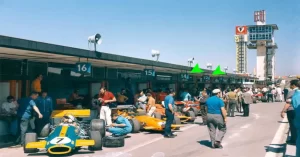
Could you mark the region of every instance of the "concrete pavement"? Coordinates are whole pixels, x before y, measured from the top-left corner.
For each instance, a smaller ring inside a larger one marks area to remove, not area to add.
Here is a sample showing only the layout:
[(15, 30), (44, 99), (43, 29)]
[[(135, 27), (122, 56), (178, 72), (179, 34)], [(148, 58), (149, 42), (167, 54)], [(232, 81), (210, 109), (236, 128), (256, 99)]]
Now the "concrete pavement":
[[(158, 155), (165, 155), (165, 157), (196, 157), (203, 156), (224, 157), (222, 156), (231, 157), (262, 157), (266, 155), (266, 151), (276, 151), (270, 146), (278, 129), (281, 124), (282, 119), (280, 116), (280, 112), (283, 106), (283, 103), (259, 103), (250, 105), (250, 117), (240, 117), (241, 113), (236, 113), (236, 117), (228, 117), (227, 132), (223, 141), (224, 149), (211, 149), (210, 146), (208, 131), (206, 126), (201, 126), (197, 124), (188, 124), (179, 131), (177, 137), (173, 139), (164, 139), (161, 134), (143, 132), (136, 134), (130, 134), (131, 137), (126, 139), (124, 148), (102, 148), (104, 150), (91, 153), (86, 150), (80, 151), (80, 154), (75, 154), (72, 156), (91, 157), (126, 157), (130, 156), (135, 157), (150, 157), (157, 152), (156, 157), (164, 157)], [(22, 148), (4, 148), (0, 150), (0, 157), (15, 156), (21, 157), (22, 156), (29, 156), (29, 155), (23, 153)], [(31, 156), (45, 156), (45, 153), (41, 152), (40, 154), (30, 155)], [(201, 118), (200, 116), (196, 121), (196, 123), (201, 123)], [(285, 151), (280, 149), (279, 154)]]

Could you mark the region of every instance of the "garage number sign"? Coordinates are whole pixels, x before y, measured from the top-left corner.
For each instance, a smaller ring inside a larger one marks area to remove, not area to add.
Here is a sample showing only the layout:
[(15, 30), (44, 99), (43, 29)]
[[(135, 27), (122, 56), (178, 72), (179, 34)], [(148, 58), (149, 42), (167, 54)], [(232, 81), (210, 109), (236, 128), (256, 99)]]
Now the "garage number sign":
[(146, 76), (150, 76), (155, 77), (155, 70), (153, 69), (144, 69), (144, 72)]
[(181, 75), (181, 79), (184, 80), (188, 80), (189, 78), (189, 74), (185, 73), (182, 73)]
[(76, 63), (76, 72), (81, 73), (90, 74), (91, 72), (91, 66), (92, 68), (91, 63), (87, 63), (79, 62), (80, 63)]

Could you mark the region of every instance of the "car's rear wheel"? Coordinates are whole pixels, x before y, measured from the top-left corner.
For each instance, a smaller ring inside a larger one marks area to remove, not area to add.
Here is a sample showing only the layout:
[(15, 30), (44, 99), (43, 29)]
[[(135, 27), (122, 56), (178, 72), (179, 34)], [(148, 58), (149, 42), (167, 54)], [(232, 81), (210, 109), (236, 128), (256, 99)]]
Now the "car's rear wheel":
[(135, 133), (136, 133), (140, 132), (141, 128), (141, 125), (139, 121), (133, 118), (134, 119), (129, 119), (130, 124), (131, 122), (132, 127), (132, 131), (130, 132)]
[(147, 112), (144, 110), (138, 109), (137, 111), (137, 115), (142, 116), (143, 115), (147, 115)]
[(188, 111), (184, 114), (188, 117), (190, 117), (190, 121), (189, 119), (190, 122), (194, 122), (194, 121), (196, 118), (195, 113), (192, 111)]
[(100, 119), (93, 119), (92, 121), (91, 119), (90, 125), (91, 131), (99, 131), (102, 138), (103, 137), (106, 135), (105, 122), (104, 120)]
[(102, 137), (99, 131), (90, 131), (90, 139), (94, 140), (95, 142), (94, 146), (89, 146), (88, 149), (93, 151), (96, 150), (102, 150)]
[(38, 151), (38, 149), (34, 148), (26, 148), (26, 145), (31, 142), (36, 142), (37, 140), (37, 134), (35, 133), (26, 133), (25, 136), (25, 142), (23, 147), (24, 151), (24, 153), (34, 153)]

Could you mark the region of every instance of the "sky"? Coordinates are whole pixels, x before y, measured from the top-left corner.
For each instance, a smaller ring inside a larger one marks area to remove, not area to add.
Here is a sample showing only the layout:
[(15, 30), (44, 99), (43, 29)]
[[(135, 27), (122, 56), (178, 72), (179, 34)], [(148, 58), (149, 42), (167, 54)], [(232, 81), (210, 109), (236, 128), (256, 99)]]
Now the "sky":
[[(159, 61), (184, 65), (188, 65), (187, 59), (194, 57), (195, 63), (199, 63), (200, 68), (206, 68), (206, 63), (212, 63), (215, 68), (218, 64), (222, 67), (228, 66), (230, 73), (235, 67), (236, 62), (235, 55), (235, 44), (234, 40), (235, 30), (235, 26), (248, 25), (254, 25), (253, 12), (259, 10), (266, 10), (266, 20), (267, 24), (277, 24), (279, 29), (275, 34), (275, 40), (279, 47), (276, 53), (276, 75), (281, 75), (300, 74), (300, 51), (300, 0), (254, 0), (249, 1), (233, 0), (159, 0), (84, 0), (80, 1), (70, 0), (51, 0), (46, 1), (34, 0), (0, 0), (0, 35), (10, 36), (20, 38), (79, 48), (88, 49), (87, 37), (100, 32), (103, 42), (98, 46), (97, 50), (103, 52), (152, 60), (151, 49), (159, 50), (161, 54)], [(251, 74), (256, 66), (256, 50), (248, 50), (248, 72)]]

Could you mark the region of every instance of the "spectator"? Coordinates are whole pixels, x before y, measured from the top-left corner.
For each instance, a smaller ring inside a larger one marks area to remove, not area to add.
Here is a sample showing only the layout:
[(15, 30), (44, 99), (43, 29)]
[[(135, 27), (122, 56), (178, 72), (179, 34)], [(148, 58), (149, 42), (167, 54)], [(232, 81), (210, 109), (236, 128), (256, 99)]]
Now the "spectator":
[(33, 80), (31, 87), (32, 91), (34, 92), (38, 92), (40, 94), (42, 90), (41, 83), (41, 82), (43, 78), (44, 77), (40, 74), (36, 76), (35, 80)]
[(288, 88), (285, 87), (284, 90), (284, 101), (286, 102), (287, 101), (287, 97), (289, 92)]
[(298, 80), (292, 80), (291, 83), (292, 84), (296, 85), (296, 88), (293, 89), (295, 90), (291, 100), (291, 105), (293, 106), (295, 113), (294, 123), (296, 130), (297, 128), (297, 132), (296, 149), (296, 157), (299, 157), (300, 155), (300, 135), (299, 137), (300, 133), (300, 89), (299, 91), (300, 85), (300, 81)]
[(244, 89), (244, 94), (243, 92), (241, 96), (242, 98), (242, 104), (244, 113), (243, 115), (244, 117), (248, 117), (249, 115), (249, 105), (253, 103), (252, 95)]
[(206, 92), (206, 90), (203, 90), (201, 93), (201, 94), (200, 98), (195, 97), (194, 100), (195, 98), (195, 100), (200, 102), (200, 106), (202, 121), (202, 125), (207, 125), (207, 106), (206, 102), (208, 98), (208, 96)]
[(38, 97), (35, 101), (37, 106), (39, 110), (43, 116), (44, 117), (40, 119), (36, 119), (36, 124), (37, 128), (36, 129), (39, 136), (43, 128), (46, 124), (50, 123), (50, 120), (51, 114), (53, 110), (53, 102), (51, 97), (49, 97), (47, 91), (43, 91), (41, 96)]
[(139, 90), (138, 94), (139, 92), (139, 96), (137, 100), (137, 107), (142, 109), (146, 111), (146, 105), (147, 101), (146, 103), (147, 99), (147, 98), (144, 93), (143, 90)]
[(102, 106), (101, 105), (100, 114), (100, 119), (102, 119), (106, 121), (106, 125), (109, 126), (112, 124), (111, 111), (111, 109), (109, 107), (110, 104), (116, 102), (116, 100), (115, 96), (104, 87), (101, 87), (100, 89), (99, 96), (98, 100), (99, 100)]
[(229, 103), (228, 116), (233, 117), (234, 117), (234, 112), (236, 107), (237, 101), (237, 93), (233, 92), (233, 90), (229, 89), (230, 92), (227, 93), (228, 103)]
[[(18, 103), (16, 102), (14, 97), (12, 96), (8, 96), (6, 102), (2, 103), (1, 109), (1, 113), (5, 115), (5, 119), (8, 123), (9, 126), (10, 134), (9, 136), (5, 136), (4, 142), (8, 142), (12, 137), (15, 137), (17, 132), (16, 131), (18, 127), (17, 126), (17, 121), (16, 116), (18, 107)], [(16, 140), (15, 138), (14, 140)]]
[(40, 112), (34, 101), (35, 100), (37, 99), (38, 95), (38, 93), (36, 92), (32, 92), (30, 97), (21, 101), (20, 107), (18, 111), (18, 115), (20, 115), (20, 120), (21, 138), (21, 145), (24, 145), (25, 139), (25, 133), (27, 132), (30, 122), (30, 121), (33, 116), (33, 110), (38, 114), (38, 118), (42, 118), (43, 116)]
[(241, 97), (242, 91), (241, 93), (241, 88), (237, 88), (237, 93), (236, 91), (237, 97), (237, 101), (238, 99), (236, 106), (237, 112), (243, 113), (242, 112), (242, 101)]
[(285, 115), (284, 115), (286, 112), (290, 128), (291, 137), (289, 141), (287, 141), (287, 143), (292, 144), (296, 144), (297, 135), (297, 131), (295, 127), (294, 121), (295, 117), (295, 112), (293, 106), (291, 104), (291, 99), (294, 94), (294, 92), (298, 89), (297, 84), (298, 80), (292, 80), (290, 83), (290, 88), (293, 89), (289, 92), (288, 93), (285, 99), (286, 99), (286, 103), (281, 113), (281, 117), (284, 118)]
[(151, 93), (147, 93), (148, 102), (147, 103), (147, 115), (152, 116), (153, 116), (153, 112), (154, 113), (156, 108), (155, 103), (155, 99), (153, 98)]

